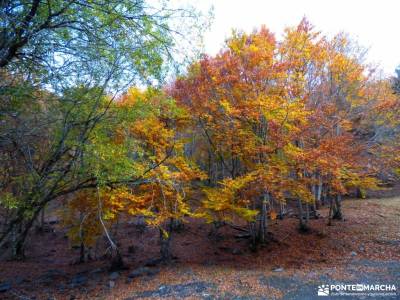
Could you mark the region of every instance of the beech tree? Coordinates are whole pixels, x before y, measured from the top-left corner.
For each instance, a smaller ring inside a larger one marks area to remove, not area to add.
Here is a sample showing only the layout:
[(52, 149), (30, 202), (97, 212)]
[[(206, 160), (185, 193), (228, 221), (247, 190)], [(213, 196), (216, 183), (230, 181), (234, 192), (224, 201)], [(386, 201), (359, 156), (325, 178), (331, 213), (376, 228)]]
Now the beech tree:
[(172, 257), (170, 250), (171, 237), (176, 226), (192, 213), (188, 202), (191, 195), (191, 181), (204, 179), (204, 174), (184, 154), (185, 140), (183, 136), (189, 116), (185, 110), (176, 106), (175, 101), (160, 91), (150, 89), (144, 92), (132, 87), (128, 92), (115, 102), (110, 109), (113, 119), (96, 129), (88, 145), (89, 149), (85, 151), (86, 162), (92, 167), (90, 173), (96, 180), (96, 189), (76, 193), (65, 209), (66, 222), (72, 242), (79, 244), (81, 248), (80, 261), (84, 261), (89, 247), (93, 246), (99, 236), (105, 233), (109, 243), (113, 269), (123, 267), (122, 257), (110, 229), (115, 222), (123, 215), (127, 218), (142, 217), (150, 226), (158, 228), (160, 233), (160, 261), (169, 261)]
[(219, 221), (229, 211), (249, 222), (249, 230), (253, 243), (257, 241), (266, 242), (267, 219), (276, 217), (278, 208), (280, 214), (284, 214), (286, 201), (291, 198), (297, 202), (300, 229), (307, 230), (307, 223), (312, 213), (316, 217), (316, 208), (323, 193), (329, 198), (332, 211), (331, 218), (342, 219), (341, 197), (352, 188), (376, 188), (375, 169), (370, 167), (366, 153), (368, 145), (366, 140), (358, 139), (355, 133), (356, 120), (365, 112), (367, 100), (366, 95), (370, 79), (365, 75), (366, 67), (358, 60), (357, 53), (345, 36), (339, 35), (330, 40), (316, 32), (306, 19), (296, 27), (287, 29), (282, 41), (277, 42), (273, 34), (264, 28), (251, 34), (237, 33), (227, 41), (225, 48), (215, 57), (205, 57), (190, 68), (186, 76), (178, 79), (171, 89), (171, 94), (185, 107), (192, 112), (192, 125), (195, 132), (196, 145), (205, 143), (208, 147), (198, 147), (198, 151), (206, 151), (205, 155), (194, 151), (193, 156), (199, 160), (209, 159), (207, 163), (199, 162), (209, 175), (214, 188), (205, 190), (205, 198), (201, 215)]

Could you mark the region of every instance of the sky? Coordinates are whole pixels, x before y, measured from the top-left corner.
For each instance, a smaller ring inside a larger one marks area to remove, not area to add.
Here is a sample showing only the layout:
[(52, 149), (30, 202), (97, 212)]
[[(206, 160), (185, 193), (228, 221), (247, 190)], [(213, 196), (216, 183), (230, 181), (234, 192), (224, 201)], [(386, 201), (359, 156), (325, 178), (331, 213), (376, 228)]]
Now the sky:
[(386, 75), (393, 75), (396, 67), (400, 65), (400, 0), (263, 0), (197, 0), (192, 4), (202, 10), (206, 10), (209, 6), (214, 6), (214, 20), (209, 32), (205, 33), (204, 40), (206, 54), (216, 54), (222, 46), (224, 41), (230, 34), (233, 28), (250, 32), (264, 24), (279, 36), (287, 26), (296, 26), (304, 16), (314, 25), (316, 29), (326, 35), (330, 36), (343, 31), (347, 33), (363, 47), (369, 49), (367, 58), (370, 63), (379, 64)]

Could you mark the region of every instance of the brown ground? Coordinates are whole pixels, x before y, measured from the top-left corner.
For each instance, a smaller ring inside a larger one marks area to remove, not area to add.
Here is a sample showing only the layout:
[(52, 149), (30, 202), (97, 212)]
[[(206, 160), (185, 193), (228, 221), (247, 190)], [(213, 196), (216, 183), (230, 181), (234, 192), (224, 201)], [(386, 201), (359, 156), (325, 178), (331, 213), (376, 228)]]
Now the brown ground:
[[(0, 299), (125, 299), (131, 297), (170, 298), (187, 297), (193, 299), (243, 299), (259, 298), (278, 299), (313, 299), (307, 296), (291, 298), (300, 286), (311, 283), (320, 284), (325, 280), (355, 280), (364, 278), (362, 274), (387, 275), (386, 279), (399, 286), (400, 267), (393, 272), (385, 273), (393, 264), (400, 263), (400, 198), (390, 198), (359, 200), (352, 199), (344, 201), (343, 206), (345, 221), (335, 221), (333, 226), (327, 226), (327, 208), (321, 209), (322, 218), (310, 221), (312, 230), (307, 234), (297, 233), (297, 219), (289, 218), (272, 224), (269, 229), (273, 236), (273, 241), (255, 253), (250, 251), (246, 240), (234, 238), (238, 231), (227, 228), (221, 230), (222, 239), (218, 241), (209, 237), (210, 226), (198, 220), (187, 224), (182, 232), (173, 235), (173, 253), (179, 258), (170, 266), (161, 266), (158, 275), (141, 277), (129, 280), (128, 275), (131, 271), (143, 265), (150, 259), (158, 256), (158, 233), (152, 229), (146, 229), (142, 234), (134, 224), (121, 224), (117, 235), (126, 262), (130, 270), (120, 272), (118, 279), (110, 279), (110, 274), (107, 270), (108, 262), (105, 258), (83, 264), (70, 264), (79, 256), (79, 250), (70, 249), (63, 231), (54, 227), (55, 231), (36, 235), (31, 242), (27, 260), (22, 262), (8, 261), (0, 261), (0, 282), (12, 282), (12, 289), (4, 293), (0, 293)], [(71, 283), (79, 272), (85, 279), (83, 283)], [(173, 286), (193, 282), (193, 286)], [(279, 272), (272, 271), (279, 267), (284, 269)], [(133, 246), (134, 251), (128, 251), (128, 246)], [(276, 282), (278, 273), (282, 281)], [(110, 280), (116, 283), (110, 288)]]

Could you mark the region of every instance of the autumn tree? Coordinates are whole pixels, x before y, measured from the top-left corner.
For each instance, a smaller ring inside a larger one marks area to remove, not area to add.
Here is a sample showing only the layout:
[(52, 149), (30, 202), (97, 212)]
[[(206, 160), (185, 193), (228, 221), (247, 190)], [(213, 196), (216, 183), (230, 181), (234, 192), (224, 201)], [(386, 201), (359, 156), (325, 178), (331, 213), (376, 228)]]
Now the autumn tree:
[[(133, 83), (160, 83), (168, 71), (177, 40), (184, 42), (180, 30), (176, 30), (175, 21), (179, 19), (194, 28), (202, 26), (197, 11), (180, 8), (173, 9), (166, 3), (160, 3), (161, 7), (151, 6), (147, 1), (102, 1), (98, 2), (72, 1), (2, 1), (0, 5), (1, 20), (0, 25), (0, 51), (1, 101), (0, 122), (5, 124), (0, 132), (2, 170), (14, 163), (11, 173), (2, 174), (1, 194), (2, 194), (1, 208), (7, 211), (7, 216), (3, 223), (4, 229), (0, 236), (0, 246), (13, 245), (15, 256), (24, 257), (23, 246), (31, 227), (45, 206), (56, 199), (82, 189), (98, 187), (97, 175), (87, 171), (92, 169), (90, 154), (96, 153), (93, 142), (99, 132), (105, 132), (100, 124), (112, 116), (109, 111), (110, 106), (120, 92)], [(108, 174), (115, 179), (120, 169)], [(195, 33), (191, 35), (193, 42), (199, 36)]]
[(277, 212), (284, 214), (286, 201), (291, 198), (297, 202), (300, 228), (305, 231), (311, 214), (316, 215), (316, 207), (324, 193), (330, 200), (333, 218), (342, 218), (341, 197), (355, 187), (376, 188), (375, 169), (369, 166), (369, 158), (366, 154), (368, 146), (367, 141), (357, 138), (356, 131), (357, 121), (369, 107), (366, 95), (367, 87), (371, 79), (359, 58), (357, 50), (344, 35), (339, 35), (330, 40), (314, 30), (312, 25), (305, 19), (297, 26), (286, 30), (282, 41), (277, 41), (272, 33), (264, 28), (251, 34), (235, 33), (218, 55), (211, 57), (206, 56), (190, 68), (186, 76), (178, 79), (171, 89), (171, 94), (178, 99), (179, 103), (192, 112), (193, 139), (198, 150), (191, 154), (196, 159), (206, 161), (198, 162), (208, 173), (214, 186), (204, 191), (205, 197), (200, 214), (209, 220), (220, 221), (232, 221), (233, 214), (247, 221), (253, 244), (257, 241), (265, 242), (267, 218), (276, 218)]
[[(266, 240), (266, 225), (268, 215), (276, 215), (272, 202), (278, 202), (278, 207), (285, 201), (284, 192), (289, 191), (306, 201), (311, 198), (302, 175), (294, 173), (294, 167), (303, 150), (296, 145), (295, 138), (306, 124), (306, 115), (305, 102), (300, 99), (289, 101), (286, 94), (291, 90), (286, 83), (287, 77), (286, 72), (287, 64), (277, 59), (276, 54), (278, 45), (272, 33), (264, 28), (250, 35), (236, 34), (227, 43), (227, 48), (214, 58), (206, 57), (192, 67), (188, 76), (177, 81), (172, 93), (181, 103), (192, 111), (193, 121), (198, 131), (209, 146), (209, 166), (214, 164), (217, 180), (230, 179), (228, 187), (235, 191), (236, 184), (241, 187), (243, 178), (250, 187), (247, 196), (244, 192), (232, 199), (233, 195), (228, 196), (229, 201), (239, 207), (232, 206), (231, 210), (248, 221), (253, 242)], [(206, 191), (205, 207), (219, 207), (218, 198)], [(226, 183), (222, 181), (222, 188), (227, 189)], [(210, 201), (217, 202), (214, 206)], [(244, 201), (238, 201), (241, 197)], [(253, 213), (258, 210), (258, 214)]]
[[(145, 216), (148, 223), (159, 228), (161, 249), (160, 248), (161, 259), (166, 261), (171, 259), (170, 246), (171, 237), (175, 227), (193, 213), (189, 201), (192, 192), (191, 185), (194, 180), (205, 179), (204, 174), (199, 170), (194, 162), (184, 155), (186, 139), (185, 134), (189, 117), (188, 112), (176, 105), (174, 100), (162, 92), (149, 90), (143, 93), (132, 88), (118, 104), (125, 109), (135, 109), (141, 112), (142, 116), (136, 119), (125, 128), (121, 128), (120, 134), (126, 139), (134, 141), (138, 148), (134, 151), (137, 156), (136, 162), (142, 164), (141, 169), (145, 170), (142, 177), (144, 181), (131, 190), (133, 197), (145, 206), (147, 210)], [(137, 207), (128, 205), (127, 207), (129, 215), (138, 215)]]
[[(177, 107), (174, 101), (162, 92), (152, 89), (141, 91), (132, 87), (128, 92), (115, 102), (110, 109), (113, 118), (97, 130), (88, 144), (86, 162), (91, 165), (91, 173), (96, 179), (96, 189), (76, 193), (66, 209), (67, 224), (73, 242), (77, 242), (82, 249), (88, 249), (103, 232), (109, 242), (113, 268), (123, 267), (122, 257), (110, 229), (117, 220), (123, 216), (127, 218), (141, 217), (151, 226), (159, 229), (160, 237), (160, 261), (169, 261), (172, 257), (170, 249), (171, 238), (175, 227), (193, 213), (188, 202), (191, 197), (191, 181), (204, 179), (204, 175), (188, 157), (184, 157), (185, 135), (188, 113), (182, 108)], [(85, 251), (81, 249), (81, 261), (83, 261)]]

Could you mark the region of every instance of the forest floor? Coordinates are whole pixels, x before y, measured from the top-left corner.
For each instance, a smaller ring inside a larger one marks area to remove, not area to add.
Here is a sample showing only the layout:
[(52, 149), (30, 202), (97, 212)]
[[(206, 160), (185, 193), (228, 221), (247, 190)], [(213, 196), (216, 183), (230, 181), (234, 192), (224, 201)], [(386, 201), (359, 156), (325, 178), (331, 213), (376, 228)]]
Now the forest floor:
[[(84, 264), (72, 264), (79, 255), (79, 250), (70, 248), (64, 232), (55, 223), (49, 232), (35, 235), (30, 242), (26, 261), (0, 261), (0, 299), (179, 299), (319, 299), (316, 288), (323, 284), (395, 284), (398, 294), (380, 297), (384, 299), (400, 299), (400, 197), (361, 200), (351, 199), (343, 201), (344, 221), (335, 221), (331, 226), (327, 226), (327, 207), (320, 210), (321, 218), (310, 221), (311, 232), (303, 235), (297, 231), (298, 221), (293, 218), (275, 221), (268, 227), (274, 239), (266, 246), (255, 252), (250, 251), (247, 240), (234, 237), (240, 232), (227, 228), (223, 228), (219, 239), (209, 238), (210, 226), (198, 220), (186, 224), (184, 230), (173, 235), (172, 250), (177, 259), (169, 265), (151, 265), (150, 260), (158, 256), (158, 232), (149, 228), (141, 229), (133, 223), (120, 224), (117, 235), (128, 270), (117, 272), (107, 271), (108, 261), (100, 258)], [(373, 299), (368, 296), (333, 297), (333, 299)]]

